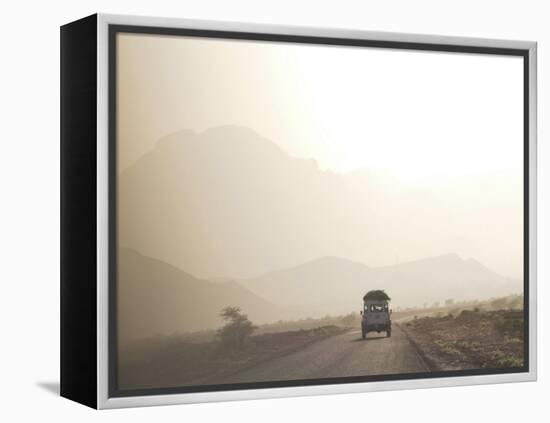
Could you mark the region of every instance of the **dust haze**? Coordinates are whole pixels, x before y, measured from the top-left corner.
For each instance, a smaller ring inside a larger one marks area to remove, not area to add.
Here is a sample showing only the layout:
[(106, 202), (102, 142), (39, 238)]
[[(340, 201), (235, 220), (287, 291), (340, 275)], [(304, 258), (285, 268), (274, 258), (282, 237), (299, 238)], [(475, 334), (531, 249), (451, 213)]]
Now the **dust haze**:
[[(156, 36), (118, 34), (117, 137), (117, 249), (118, 334), (120, 351), (140, 364), (153, 344), (167, 349), (176, 335), (209, 340), (230, 316), (238, 323), (245, 312), (251, 329), (261, 331), (250, 357), (265, 357), (285, 343), (288, 351), (309, 345), (311, 337), (331, 345), (331, 351), (343, 351), (335, 339), (355, 340), (348, 324), (355, 325), (364, 293), (379, 288), (391, 294), (393, 309), (408, 316), (415, 310), (438, 310), (445, 304), (476, 304), (523, 293), (523, 158), (521, 98), (522, 94), (522, 64), (514, 58), (407, 52)], [(386, 372), (419, 371), (424, 364), (414, 361), (406, 336), (396, 329), (396, 346), (410, 355)], [(191, 356), (214, 350), (183, 341)], [(123, 362), (129, 376), (142, 365)], [(151, 370), (150, 379), (165, 385), (157, 370)], [(264, 372), (282, 373), (275, 363)], [(194, 374), (185, 380), (201, 381), (201, 374)], [(433, 326), (419, 322), (414, 330)], [(222, 368), (232, 361), (223, 355)]]
[[(413, 307), (451, 299), (470, 300), (522, 292), (522, 280), (501, 274), (475, 258), (475, 253), (492, 240), (493, 250), (505, 251), (507, 243), (499, 240), (513, 238), (513, 228), (521, 225), (521, 184), (498, 173), (475, 180), (465, 179), (446, 189), (407, 188), (392, 180), (366, 170), (342, 174), (320, 170), (315, 161), (291, 157), (273, 142), (246, 128), (222, 125), (199, 134), (185, 130), (164, 138), (153, 149), (119, 175), (119, 279), (123, 333), (131, 337), (148, 334), (208, 329), (220, 322), (215, 312), (226, 302), (241, 306), (259, 323), (288, 319), (344, 314), (355, 309), (366, 290), (381, 286), (391, 292), (397, 307)], [(515, 249), (521, 251), (521, 231), (517, 230), (516, 237)], [(158, 321), (155, 317), (156, 309), (162, 310)]]

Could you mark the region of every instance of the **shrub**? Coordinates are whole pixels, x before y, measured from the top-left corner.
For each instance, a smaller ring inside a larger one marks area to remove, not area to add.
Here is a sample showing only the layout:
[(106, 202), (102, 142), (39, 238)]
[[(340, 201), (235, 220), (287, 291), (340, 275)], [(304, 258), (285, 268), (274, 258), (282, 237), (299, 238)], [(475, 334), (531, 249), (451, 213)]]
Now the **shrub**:
[(220, 314), (220, 317), (226, 322), (224, 326), (218, 330), (217, 335), (223, 345), (230, 348), (241, 349), (247, 342), (257, 326), (253, 325), (246, 315), (242, 313), (238, 307), (231, 307), (229, 306), (224, 308)]

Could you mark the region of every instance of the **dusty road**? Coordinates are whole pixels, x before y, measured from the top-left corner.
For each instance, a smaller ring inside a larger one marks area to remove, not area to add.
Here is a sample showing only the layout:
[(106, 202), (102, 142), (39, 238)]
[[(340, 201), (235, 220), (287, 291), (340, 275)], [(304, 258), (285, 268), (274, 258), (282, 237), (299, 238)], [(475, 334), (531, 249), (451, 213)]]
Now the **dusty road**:
[(360, 330), (352, 331), (317, 342), (297, 352), (263, 363), (234, 375), (224, 378), (223, 383), (233, 383), (322, 378), (421, 372), (428, 372), (428, 368), (406, 336), (398, 326), (394, 324), (391, 338), (386, 338), (385, 332), (368, 334), (367, 340), (362, 340)]

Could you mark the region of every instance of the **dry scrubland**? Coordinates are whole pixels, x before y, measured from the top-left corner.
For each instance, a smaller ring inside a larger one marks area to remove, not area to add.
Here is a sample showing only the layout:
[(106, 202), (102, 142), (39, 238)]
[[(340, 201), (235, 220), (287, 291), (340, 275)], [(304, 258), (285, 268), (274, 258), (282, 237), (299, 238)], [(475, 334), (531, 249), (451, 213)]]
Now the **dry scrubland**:
[[(230, 376), (264, 362), (296, 352), (313, 343), (360, 327), (360, 315), (356, 311), (343, 316), (327, 316), (317, 319), (310, 318), (292, 321), (282, 321), (256, 327), (243, 345), (230, 347), (221, 341), (216, 330), (152, 337), (130, 343), (119, 353), (119, 385), (121, 389), (132, 389), (179, 386), (220, 384)], [(392, 320), (401, 327), (418, 350), (432, 371), (489, 368), (518, 367), (523, 365), (523, 296), (510, 296), (483, 302), (477, 301), (454, 303), (450, 306), (393, 311)]]
[(220, 384), (229, 376), (261, 363), (299, 350), (312, 343), (345, 332), (350, 328), (332, 325), (306, 329), (273, 333), (265, 333), (252, 336), (242, 348), (236, 349), (228, 348), (214, 339), (207, 342), (189, 342), (189, 337), (178, 336), (151, 338), (132, 345), (132, 349), (123, 351), (124, 362), (120, 363), (119, 382), (121, 389), (129, 388), (133, 389), (208, 384)]
[(522, 367), (524, 363), (524, 317), (521, 305), (522, 296), (499, 299), (473, 308), (455, 309), (446, 314), (438, 313), (433, 316), (415, 318), (401, 325), (411, 340), (417, 347), (432, 371), (445, 370), (508, 368)]

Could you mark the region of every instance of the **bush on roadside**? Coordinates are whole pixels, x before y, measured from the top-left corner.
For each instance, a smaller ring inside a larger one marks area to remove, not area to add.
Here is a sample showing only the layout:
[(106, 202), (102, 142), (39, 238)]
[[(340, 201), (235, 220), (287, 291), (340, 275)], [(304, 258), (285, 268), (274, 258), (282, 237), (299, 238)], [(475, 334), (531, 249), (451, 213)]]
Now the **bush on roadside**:
[(246, 344), (252, 334), (257, 328), (248, 318), (247, 315), (241, 312), (240, 308), (228, 306), (224, 308), (220, 314), (220, 317), (226, 322), (224, 326), (217, 331), (217, 336), (223, 346), (234, 349), (242, 349)]

